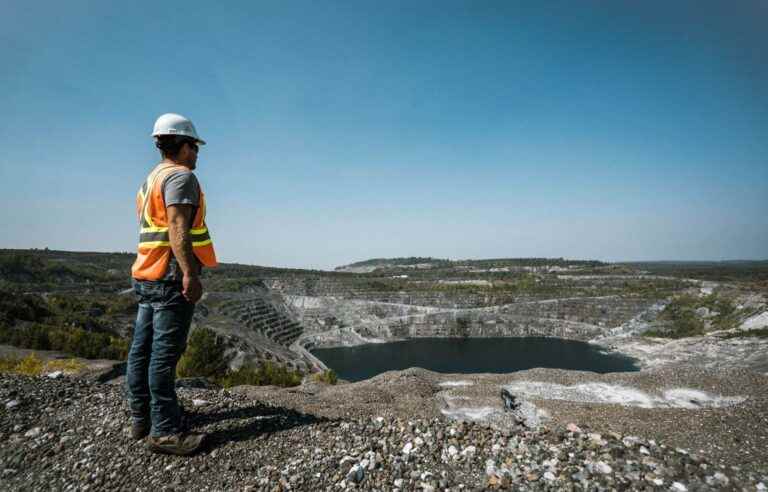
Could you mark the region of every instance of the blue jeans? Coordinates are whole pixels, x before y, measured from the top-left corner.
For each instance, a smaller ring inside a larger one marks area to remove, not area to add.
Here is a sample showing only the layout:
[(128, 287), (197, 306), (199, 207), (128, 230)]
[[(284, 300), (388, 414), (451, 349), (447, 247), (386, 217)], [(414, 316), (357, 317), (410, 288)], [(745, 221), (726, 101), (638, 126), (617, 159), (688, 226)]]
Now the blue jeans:
[(177, 363), (186, 348), (187, 338), (195, 307), (182, 296), (180, 283), (133, 280), (134, 289), (139, 298), (138, 311), (127, 364), (127, 391), (132, 417), (135, 424), (151, 424), (151, 435), (157, 437), (181, 432), (181, 411), (175, 391), (175, 375)]

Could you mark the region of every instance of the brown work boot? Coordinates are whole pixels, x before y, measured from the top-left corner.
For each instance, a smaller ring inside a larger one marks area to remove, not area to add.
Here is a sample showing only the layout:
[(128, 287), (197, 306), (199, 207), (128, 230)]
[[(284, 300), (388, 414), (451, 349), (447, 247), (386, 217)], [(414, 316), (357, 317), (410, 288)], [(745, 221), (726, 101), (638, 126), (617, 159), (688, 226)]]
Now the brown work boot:
[(193, 454), (200, 449), (206, 435), (201, 433), (181, 433), (170, 435), (157, 437), (151, 436), (147, 439), (147, 447), (152, 451), (158, 453), (171, 454), (183, 456), (187, 456)]
[(132, 439), (137, 440), (137, 441), (142, 439), (148, 435), (150, 431), (151, 425), (147, 423), (139, 423), (133, 422), (131, 426), (131, 435)]

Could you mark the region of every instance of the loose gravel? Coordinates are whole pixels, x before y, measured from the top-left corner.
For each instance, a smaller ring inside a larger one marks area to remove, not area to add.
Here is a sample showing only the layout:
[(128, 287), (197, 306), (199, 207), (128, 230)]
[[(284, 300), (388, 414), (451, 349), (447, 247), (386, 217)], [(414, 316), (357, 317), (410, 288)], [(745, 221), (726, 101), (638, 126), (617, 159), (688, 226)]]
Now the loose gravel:
[(768, 476), (734, 466), (713, 465), (703, 456), (640, 437), (583, 431), (576, 422), (562, 430), (513, 428), (501, 431), (478, 423), (457, 422), (442, 418), (406, 418), (391, 416), (340, 418), (325, 418), (262, 402), (244, 394), (214, 389), (179, 388), (189, 429), (209, 433), (208, 445), (200, 454), (187, 458), (151, 454), (143, 443), (130, 440), (128, 412), (121, 387), (67, 377), (52, 378), (0, 375), (0, 490), (346, 490), (475, 490), (508, 488), (519, 490), (767, 490)]

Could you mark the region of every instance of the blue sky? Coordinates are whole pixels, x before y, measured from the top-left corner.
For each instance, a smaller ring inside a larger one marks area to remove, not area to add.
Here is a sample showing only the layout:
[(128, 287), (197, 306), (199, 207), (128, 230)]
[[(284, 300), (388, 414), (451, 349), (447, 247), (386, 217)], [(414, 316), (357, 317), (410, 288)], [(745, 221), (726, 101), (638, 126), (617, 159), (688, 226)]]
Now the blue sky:
[(224, 7), (207, 2), (11, 2), (0, 5), (0, 205), (4, 229), (0, 247), (31, 247), (99, 251), (133, 251), (138, 238), (133, 201), (137, 187), (158, 158), (149, 135), (155, 118), (166, 111), (188, 115), (209, 144), (202, 149), (197, 172), (209, 201), (208, 221), (221, 260), (264, 265), (327, 268), (367, 258), (411, 255), (459, 258), (546, 256), (623, 260), (768, 258), (768, 3), (759, 1), (723, 2), (588, 1), (514, 2), (227, 2)]

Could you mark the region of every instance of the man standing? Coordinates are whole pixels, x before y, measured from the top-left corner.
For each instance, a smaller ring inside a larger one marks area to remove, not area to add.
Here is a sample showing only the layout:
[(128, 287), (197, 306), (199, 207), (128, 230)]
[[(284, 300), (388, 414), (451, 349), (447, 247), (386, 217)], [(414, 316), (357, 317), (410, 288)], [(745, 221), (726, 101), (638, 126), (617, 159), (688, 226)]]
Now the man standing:
[(161, 116), (156, 121), (152, 135), (163, 159), (150, 173), (138, 192), (136, 201), (140, 230), (137, 257), (132, 268), (133, 286), (139, 298), (139, 307), (127, 364), (128, 397), (132, 415), (132, 437), (137, 440), (149, 435), (148, 446), (152, 451), (182, 455), (192, 454), (200, 448), (205, 435), (183, 432), (181, 428), (181, 411), (175, 391), (175, 376), (176, 366), (185, 349), (195, 304), (203, 294), (200, 278), (201, 267), (216, 267), (217, 260), (205, 220), (206, 206), (203, 192), (194, 174), (200, 144), (204, 145), (191, 121), (183, 116), (169, 113)]

